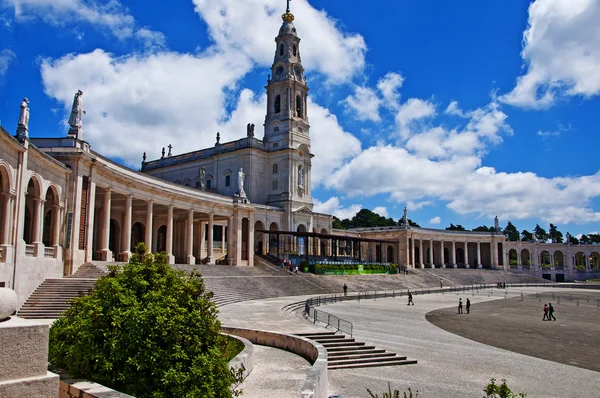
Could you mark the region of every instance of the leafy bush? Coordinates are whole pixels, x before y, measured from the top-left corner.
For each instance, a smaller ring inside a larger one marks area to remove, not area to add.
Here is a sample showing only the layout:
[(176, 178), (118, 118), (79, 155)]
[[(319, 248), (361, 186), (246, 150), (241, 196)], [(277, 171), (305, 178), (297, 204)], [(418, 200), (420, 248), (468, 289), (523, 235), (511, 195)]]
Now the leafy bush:
[[(388, 381), (388, 392), (384, 392), (382, 396), (382, 398), (400, 398), (400, 393), (402, 393), (398, 390), (396, 390), (392, 391), (390, 383)], [(418, 398), (419, 393), (417, 389), (414, 397), (411, 388), (408, 388), (408, 395), (406, 391), (403, 394), (403, 398)], [(373, 392), (367, 388), (367, 392), (369, 393), (371, 398), (379, 398), (379, 394), (373, 394)]]
[(90, 295), (76, 298), (63, 318), (56, 321), (51, 327), (49, 357), (53, 364), (63, 368), (76, 377), (84, 377), (139, 398), (150, 397), (229, 397), (239, 395), (240, 391), (231, 391), (232, 384), (239, 381), (239, 373), (235, 376), (228, 366), (228, 359), (224, 353), (225, 337), (221, 335), (216, 306), (211, 302), (212, 292), (207, 292), (200, 274), (195, 272), (190, 275), (171, 269), (165, 262), (166, 256), (147, 254), (145, 245), (140, 243), (129, 264), (121, 268), (111, 266), (109, 274), (99, 280)]
[(499, 385), (495, 383), (496, 379), (491, 377), (490, 383), (485, 386), (483, 391), (486, 393), (486, 398), (525, 398), (528, 394), (522, 393), (515, 394), (511, 390), (507, 384), (507, 380), (502, 378), (502, 384)]

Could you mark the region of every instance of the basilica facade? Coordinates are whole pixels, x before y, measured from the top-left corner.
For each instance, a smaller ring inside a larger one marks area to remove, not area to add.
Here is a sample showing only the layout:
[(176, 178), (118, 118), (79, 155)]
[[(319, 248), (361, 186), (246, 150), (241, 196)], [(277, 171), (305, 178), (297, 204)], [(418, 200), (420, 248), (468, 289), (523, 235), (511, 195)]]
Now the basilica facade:
[(252, 123), (239, 140), (221, 143), (218, 133), (214, 147), (177, 155), (163, 149), (162, 158), (143, 161), (139, 172), (115, 162), (94, 151), (84, 139), (83, 91), (75, 93), (67, 134), (44, 138), (29, 138), (29, 105), (26, 98), (21, 104), (20, 115), (14, 135), (0, 127), (0, 285), (17, 291), (20, 306), (45, 279), (72, 275), (85, 262), (109, 263), (128, 260), (137, 243), (144, 241), (150, 252), (166, 252), (169, 263), (190, 264), (204, 263), (253, 267), (255, 253), (328, 259), (389, 262), (412, 268), (432, 267), (501, 268), (518, 272), (546, 272), (553, 279), (571, 279), (593, 274), (600, 257), (594, 247), (507, 241), (501, 233), (458, 232), (404, 227), (363, 229), (346, 231), (332, 230), (333, 216), (314, 212), (311, 191), (311, 148), (307, 83), (300, 53), (300, 40), (289, 9), (282, 17), (283, 23), (276, 38), (274, 60), (266, 86), (267, 104), (263, 137), (256, 137)]

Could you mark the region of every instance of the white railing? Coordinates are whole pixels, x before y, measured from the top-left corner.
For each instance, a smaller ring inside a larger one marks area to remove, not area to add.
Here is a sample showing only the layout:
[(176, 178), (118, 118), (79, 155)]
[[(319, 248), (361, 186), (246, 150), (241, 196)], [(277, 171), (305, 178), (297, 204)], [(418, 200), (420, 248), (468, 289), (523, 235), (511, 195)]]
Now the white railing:
[(54, 247), (45, 247), (44, 250), (44, 257), (49, 258), (54, 258), (56, 253), (56, 248)]
[(26, 244), (25, 247), (25, 255), (28, 256), (35, 256), (35, 245)]

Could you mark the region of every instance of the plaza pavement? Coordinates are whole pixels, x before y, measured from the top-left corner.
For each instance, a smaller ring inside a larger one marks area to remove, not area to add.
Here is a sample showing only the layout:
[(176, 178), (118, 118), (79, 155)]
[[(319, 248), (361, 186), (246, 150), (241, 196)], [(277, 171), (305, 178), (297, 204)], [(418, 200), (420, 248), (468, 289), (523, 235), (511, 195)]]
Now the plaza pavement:
[[(529, 397), (560, 398), (576, 396), (580, 398), (600, 396), (600, 379), (597, 372), (524, 355), (479, 343), (446, 331), (428, 322), (425, 317), (428, 312), (444, 308), (455, 308), (459, 297), (469, 297), (474, 307), (479, 303), (495, 300), (504, 300), (504, 295), (494, 289), (493, 294), (483, 290), (474, 295), (469, 292), (422, 295), (414, 296), (415, 306), (406, 306), (406, 297), (346, 302), (325, 306), (320, 309), (354, 323), (354, 338), (417, 360), (418, 364), (412, 365), (339, 370), (329, 370), (330, 395), (338, 394), (344, 398), (367, 397), (366, 387), (379, 394), (387, 390), (387, 383), (391, 382), (393, 388), (403, 391), (411, 387), (413, 391), (418, 390), (420, 398), (437, 397), (483, 397), (483, 386), (493, 377), (499, 379), (506, 378), (513, 392), (525, 392)], [(325, 330), (301, 318), (298, 314), (282, 313), (281, 308), (286, 304), (304, 299), (298, 296), (293, 297), (251, 301), (221, 307), (219, 317), (224, 326), (258, 329), (289, 333), (295, 333)], [(244, 391), (244, 397), (270, 397), (268, 381), (263, 384), (259, 381)], [(270, 357), (273, 369), (283, 368), (287, 361), (283, 354), (273, 353)], [(532, 288), (508, 289), (508, 297), (518, 297), (522, 291), (526, 294), (534, 294), (540, 289)], [(278, 397), (297, 397), (300, 390), (283, 395), (279, 392)], [(511, 334), (499, 333), (498, 339), (509, 339)], [(561, 344), (561, 334), (557, 333), (555, 344)], [(519, 328), (519, 324), (515, 322), (514, 327)], [(475, 330), (479, 324), (472, 324)]]

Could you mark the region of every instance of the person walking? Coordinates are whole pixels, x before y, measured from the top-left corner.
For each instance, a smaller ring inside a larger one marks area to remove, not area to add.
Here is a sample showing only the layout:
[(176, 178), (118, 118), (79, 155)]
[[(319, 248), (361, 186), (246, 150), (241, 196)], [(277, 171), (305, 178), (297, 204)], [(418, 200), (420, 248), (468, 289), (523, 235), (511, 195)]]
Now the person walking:
[(470, 300), (468, 297), (466, 300), (466, 310), (468, 315), (470, 312), (470, 307), (471, 305)]
[(440, 279), (440, 288), (443, 288), (443, 282), (441, 278)]
[(408, 301), (407, 305), (412, 305), (410, 304), (414, 305), (412, 294), (409, 290), (408, 295)]
[(343, 285), (344, 296), (347, 296), (347, 288), (348, 288), (346, 284)]
[(552, 320), (556, 321), (556, 319), (554, 315), (554, 308), (550, 302), (549, 304), (549, 309), (548, 307), (549, 313), (549, 315), (548, 320)]
[(458, 314), (462, 314), (463, 312), (463, 305), (462, 298), (459, 298), (458, 310)]
[(549, 308), (548, 304), (544, 304), (544, 312), (543, 321), (550, 320), (549, 315)]

